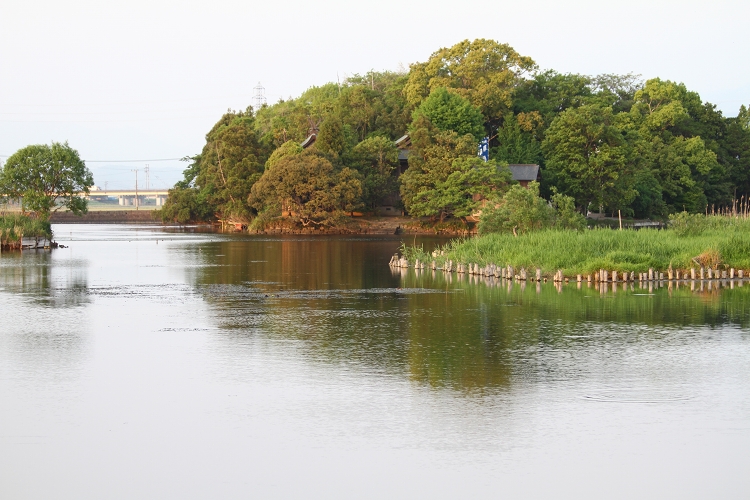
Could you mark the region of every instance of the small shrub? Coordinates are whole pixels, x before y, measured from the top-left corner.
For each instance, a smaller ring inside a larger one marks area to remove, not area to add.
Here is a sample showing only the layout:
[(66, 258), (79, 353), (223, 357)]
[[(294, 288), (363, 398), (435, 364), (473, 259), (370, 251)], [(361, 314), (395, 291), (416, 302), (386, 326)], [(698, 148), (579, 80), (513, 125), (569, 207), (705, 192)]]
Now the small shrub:
[(677, 235), (682, 237), (689, 236), (694, 236), (702, 234), (707, 228), (708, 224), (706, 218), (703, 214), (691, 214), (684, 211), (679, 213), (673, 214), (669, 217), (670, 221), (669, 226)]

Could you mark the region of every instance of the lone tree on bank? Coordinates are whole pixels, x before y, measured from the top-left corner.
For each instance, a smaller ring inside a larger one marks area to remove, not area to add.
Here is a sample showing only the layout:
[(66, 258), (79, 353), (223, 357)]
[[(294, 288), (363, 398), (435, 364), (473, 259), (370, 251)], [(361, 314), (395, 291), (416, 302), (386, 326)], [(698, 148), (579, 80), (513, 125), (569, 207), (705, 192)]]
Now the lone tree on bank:
[(79, 216), (87, 212), (87, 200), (80, 195), (87, 195), (93, 183), (93, 175), (80, 158), (78, 152), (65, 143), (54, 142), (50, 145), (31, 145), (21, 149), (8, 158), (0, 174), (0, 194), (10, 199), (22, 199), (22, 209), (36, 212), (41, 219), (48, 220), (52, 212), (64, 207)]

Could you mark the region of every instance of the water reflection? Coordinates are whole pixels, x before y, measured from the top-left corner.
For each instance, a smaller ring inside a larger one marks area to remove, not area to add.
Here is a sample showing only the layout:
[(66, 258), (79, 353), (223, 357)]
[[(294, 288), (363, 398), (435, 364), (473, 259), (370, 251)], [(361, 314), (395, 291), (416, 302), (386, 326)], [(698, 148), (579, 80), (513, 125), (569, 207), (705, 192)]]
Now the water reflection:
[(9, 292), (21, 295), (31, 300), (38, 305), (56, 308), (63, 308), (79, 306), (89, 302), (88, 291), (88, 271), (89, 263), (84, 259), (68, 259), (59, 254), (54, 257), (51, 251), (35, 250), (20, 252), (4, 252), (0, 261), (0, 287)]
[[(691, 287), (687, 285), (612, 283), (595, 286), (589, 283), (562, 284), (523, 282), (428, 270), (388, 269), (387, 263), (400, 242), (396, 240), (331, 238), (318, 240), (288, 238), (217, 242), (192, 249), (193, 255), (204, 264), (191, 270), (191, 281), (214, 310), (221, 329), (233, 330), (235, 336), (261, 336), (300, 341), (308, 357), (327, 362), (356, 362), (368, 370), (403, 374), (420, 383), (472, 392), (509, 388), (515, 380), (539, 377), (542, 353), (548, 357), (548, 350), (600, 348), (605, 344), (625, 346), (635, 339), (656, 343), (676, 334), (679, 327), (732, 325), (747, 328), (750, 287), (706, 283)], [(554, 369), (562, 372), (571, 368), (564, 363)]]

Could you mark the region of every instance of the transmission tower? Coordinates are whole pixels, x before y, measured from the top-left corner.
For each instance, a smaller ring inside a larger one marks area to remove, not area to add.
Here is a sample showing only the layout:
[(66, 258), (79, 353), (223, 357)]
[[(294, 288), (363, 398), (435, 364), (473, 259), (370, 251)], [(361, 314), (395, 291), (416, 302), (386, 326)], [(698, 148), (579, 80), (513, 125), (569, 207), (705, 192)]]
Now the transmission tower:
[(263, 105), (267, 103), (265, 95), (265, 89), (259, 81), (258, 83), (253, 89), (255, 93), (253, 98), (254, 102), (254, 108), (257, 112)]
[(147, 164), (146, 163), (144, 170), (145, 170), (146, 190), (150, 189), (150, 174), (149, 176), (150, 166)]

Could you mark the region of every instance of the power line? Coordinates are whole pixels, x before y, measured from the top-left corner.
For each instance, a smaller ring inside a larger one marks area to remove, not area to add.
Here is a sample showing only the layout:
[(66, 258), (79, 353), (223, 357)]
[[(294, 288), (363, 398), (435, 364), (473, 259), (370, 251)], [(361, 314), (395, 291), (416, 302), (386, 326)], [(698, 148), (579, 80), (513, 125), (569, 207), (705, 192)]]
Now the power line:
[[(174, 161), (179, 161), (183, 158), (167, 158), (165, 159), (146, 159), (124, 160), (84, 160), (84, 162), (89, 163), (128, 163), (147, 162), (147, 161), (151, 162)], [(5, 158), (9, 158), (11, 155), (0, 155), (0, 157)]]

